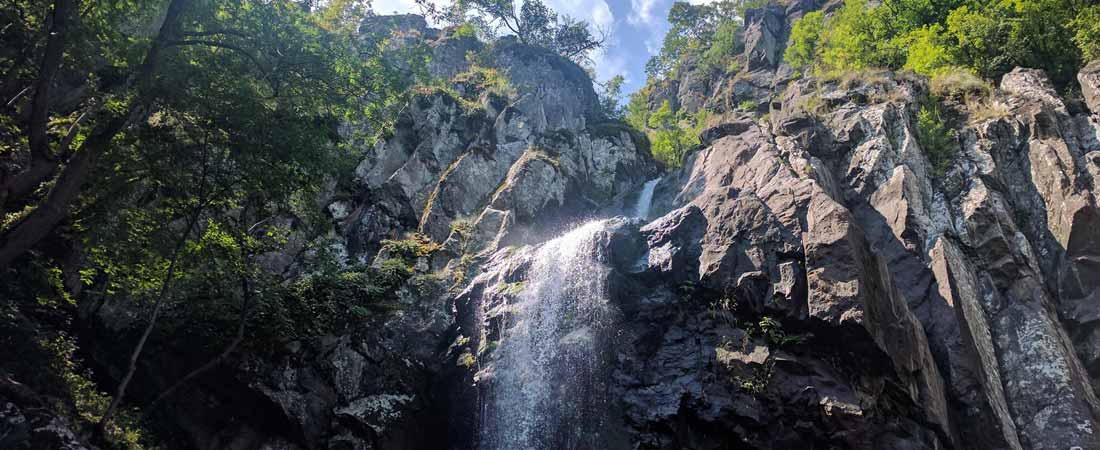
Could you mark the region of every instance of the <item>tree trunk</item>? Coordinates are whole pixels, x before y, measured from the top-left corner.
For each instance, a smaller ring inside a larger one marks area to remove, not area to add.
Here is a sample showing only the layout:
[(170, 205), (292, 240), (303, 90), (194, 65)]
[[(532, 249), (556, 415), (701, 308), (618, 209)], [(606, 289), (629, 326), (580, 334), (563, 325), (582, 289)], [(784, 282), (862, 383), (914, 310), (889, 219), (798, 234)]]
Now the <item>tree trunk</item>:
[(30, 167), (4, 184), (0, 197), (0, 208), (7, 204), (11, 198), (20, 198), (30, 192), (53, 173), (57, 165), (49, 149), (48, 128), (50, 100), (52, 85), (62, 61), (72, 6), (72, 0), (55, 0), (52, 13), (52, 23), (49, 28), (45, 52), (34, 87), (34, 93), (28, 131), (28, 139), (31, 157)]
[(158, 60), (162, 51), (179, 31), (179, 16), (190, 0), (172, 0), (168, 7), (165, 20), (136, 75), (138, 93), (123, 114), (114, 115), (82, 144), (67, 164), (45, 200), (26, 217), (9, 228), (0, 239), (0, 270), (5, 268), (48, 235), (67, 216), (69, 207), (77, 197), (92, 170), (99, 155), (109, 146), (116, 135), (124, 128), (131, 118), (146, 109), (151, 100), (149, 90)]

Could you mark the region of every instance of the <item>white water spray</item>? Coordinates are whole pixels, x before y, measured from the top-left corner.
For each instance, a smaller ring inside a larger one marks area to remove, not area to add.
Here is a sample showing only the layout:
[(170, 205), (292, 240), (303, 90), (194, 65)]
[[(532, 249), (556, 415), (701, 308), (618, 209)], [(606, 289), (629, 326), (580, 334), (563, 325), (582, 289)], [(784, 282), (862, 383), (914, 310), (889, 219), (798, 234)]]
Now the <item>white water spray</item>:
[(613, 313), (606, 294), (606, 280), (609, 269), (598, 260), (600, 242), (608, 221), (592, 221), (540, 246), (527, 274), (523, 290), (512, 305), (511, 324), (505, 324), (495, 356), (494, 372), (485, 407), (481, 448), (485, 450), (561, 450), (606, 449), (606, 412), (608, 404), (605, 375), (607, 352), (602, 351)]
[(646, 182), (637, 200), (634, 210), (634, 217), (644, 220), (647, 220), (652, 202), (655, 188), (661, 178), (657, 178)]

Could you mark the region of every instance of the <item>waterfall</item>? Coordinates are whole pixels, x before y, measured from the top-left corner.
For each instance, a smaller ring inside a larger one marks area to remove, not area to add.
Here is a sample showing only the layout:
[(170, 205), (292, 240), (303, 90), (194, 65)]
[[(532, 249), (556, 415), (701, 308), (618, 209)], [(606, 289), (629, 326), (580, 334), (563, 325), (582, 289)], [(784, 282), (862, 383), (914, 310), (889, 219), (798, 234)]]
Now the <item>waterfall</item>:
[(492, 379), (485, 404), (481, 449), (486, 450), (573, 450), (610, 448), (607, 420), (606, 370), (609, 353), (603, 350), (614, 312), (606, 296), (606, 280), (609, 270), (598, 258), (602, 233), (607, 227), (607, 221), (591, 221), (537, 248), (522, 289), (511, 306), (511, 316), (496, 350)]
[(634, 210), (634, 217), (644, 220), (648, 219), (651, 204), (653, 198), (654, 190), (661, 178), (657, 178), (646, 182), (637, 200)]

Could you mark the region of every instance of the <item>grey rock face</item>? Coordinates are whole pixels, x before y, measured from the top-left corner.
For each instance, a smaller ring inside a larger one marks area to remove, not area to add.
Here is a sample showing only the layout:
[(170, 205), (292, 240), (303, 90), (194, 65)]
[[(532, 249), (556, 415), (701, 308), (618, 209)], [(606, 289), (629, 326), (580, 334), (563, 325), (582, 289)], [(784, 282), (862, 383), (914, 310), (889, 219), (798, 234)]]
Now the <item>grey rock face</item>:
[(1086, 103), (1091, 111), (1095, 114), (1100, 114), (1100, 61), (1093, 61), (1086, 66), (1078, 75), (1077, 79), (1081, 85), (1082, 94)]
[(761, 68), (775, 68), (781, 62), (786, 36), (786, 17), (783, 8), (777, 5), (769, 5), (763, 8), (748, 10), (745, 15), (746, 30), (744, 34), (745, 50), (745, 59), (750, 70)]
[(73, 424), (67, 417), (54, 410), (57, 400), (39, 395), (23, 385), (9, 378), (8, 373), (0, 373), (0, 448), (16, 450), (97, 450), (97, 447), (90, 445), (80, 435), (81, 429)]
[[(611, 351), (618, 364), (609, 389), (622, 399), (625, 425), (636, 448), (717, 448), (733, 445), (749, 448), (940, 448), (1019, 449), (1100, 448), (1100, 414), (1095, 393), (1099, 343), (1096, 337), (1097, 255), (1096, 145), (1088, 133), (1096, 117), (1071, 116), (1041, 71), (1017, 70), (1005, 76), (993, 101), (1008, 106), (1007, 116), (963, 122), (970, 111), (960, 110), (959, 137), (947, 174), (936, 178), (916, 132), (915, 117), (924, 87), (921, 81), (885, 74), (867, 83), (801, 81), (790, 86), (770, 124), (728, 118), (705, 131), (704, 147), (657, 185), (654, 209), (665, 215), (636, 231), (626, 227), (619, 254), (645, 255), (641, 261), (610, 261), (609, 293), (621, 312), (619, 340)], [(509, 283), (519, 279), (533, 251), (527, 247), (497, 253), (460, 299), (467, 329), (491, 329), (506, 318)], [(479, 336), (481, 348), (496, 338), (490, 333)]]
[[(447, 240), (456, 223), (468, 223), (472, 229), (493, 231), (493, 239), (476, 241), (478, 245), (520, 242), (558, 225), (559, 221), (585, 214), (636, 187), (655, 174), (656, 166), (633, 132), (620, 123), (600, 121), (595, 112), (596, 98), (587, 75), (574, 64), (554, 54), (504, 38), (488, 50), (493, 67), (505, 75), (513, 92), (506, 96), (471, 90), (466, 98), (441, 90), (425, 90), (418, 94), (400, 118), (394, 136), (382, 142), (357, 169), (357, 177), (364, 187), (366, 201), (348, 219), (347, 233), (353, 256), (367, 257), (380, 237), (412, 231), (421, 232), (440, 242)], [(510, 218), (500, 223), (500, 214)]]

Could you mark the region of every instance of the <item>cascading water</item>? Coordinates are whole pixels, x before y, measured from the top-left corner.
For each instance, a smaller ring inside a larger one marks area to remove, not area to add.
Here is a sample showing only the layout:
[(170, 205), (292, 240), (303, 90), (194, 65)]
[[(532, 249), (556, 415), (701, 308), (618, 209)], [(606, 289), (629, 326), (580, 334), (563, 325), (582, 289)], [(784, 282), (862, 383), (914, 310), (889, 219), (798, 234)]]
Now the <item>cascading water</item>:
[(644, 221), (648, 219), (650, 208), (652, 201), (655, 188), (661, 178), (657, 178), (646, 182), (637, 200), (634, 211), (634, 216)]
[(608, 268), (598, 260), (599, 238), (607, 225), (607, 221), (591, 221), (538, 248), (527, 274), (523, 290), (511, 306), (511, 324), (506, 324), (495, 357), (493, 378), (485, 406), (481, 449), (486, 450), (572, 450), (609, 448), (604, 422), (608, 405), (604, 375), (608, 353), (603, 350), (614, 312), (605, 292)]
[[(618, 439), (607, 391), (609, 334), (613, 331), (615, 310), (608, 300), (606, 281), (610, 270), (601, 260), (601, 244), (611, 221), (595, 220), (584, 224), (538, 248), (527, 271), (522, 290), (510, 306), (509, 322), (502, 325), (502, 335), (494, 355), (492, 378), (483, 407), (482, 450), (585, 450), (626, 448)], [(635, 205), (634, 216), (646, 220), (658, 179), (646, 182)]]

